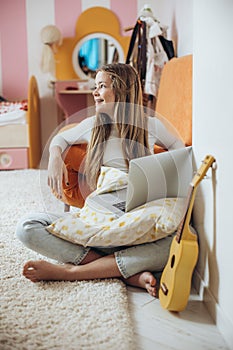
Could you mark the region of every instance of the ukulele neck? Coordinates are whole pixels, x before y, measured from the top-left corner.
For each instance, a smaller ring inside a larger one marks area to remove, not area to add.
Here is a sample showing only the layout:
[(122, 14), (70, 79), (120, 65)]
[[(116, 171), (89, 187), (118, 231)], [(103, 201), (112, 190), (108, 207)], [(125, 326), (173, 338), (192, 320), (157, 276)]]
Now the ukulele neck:
[(187, 201), (185, 207), (185, 214), (179, 226), (177, 231), (176, 238), (177, 242), (180, 243), (181, 239), (184, 240), (196, 240), (196, 234), (192, 233), (189, 226), (191, 218), (192, 210), (193, 208), (196, 191), (197, 188), (193, 186), (191, 183), (189, 190), (188, 196), (187, 197)]

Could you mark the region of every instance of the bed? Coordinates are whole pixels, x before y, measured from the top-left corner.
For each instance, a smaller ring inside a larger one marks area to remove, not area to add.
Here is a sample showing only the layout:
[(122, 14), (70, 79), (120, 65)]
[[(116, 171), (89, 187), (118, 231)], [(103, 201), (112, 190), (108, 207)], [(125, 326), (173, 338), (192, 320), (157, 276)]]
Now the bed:
[(36, 168), (39, 166), (41, 155), (41, 136), (40, 113), (40, 102), (37, 82), (35, 76), (31, 76), (29, 80), (28, 89), (28, 94), (27, 99), (20, 101), (4, 101), (0, 102), (0, 170), (15, 169)]

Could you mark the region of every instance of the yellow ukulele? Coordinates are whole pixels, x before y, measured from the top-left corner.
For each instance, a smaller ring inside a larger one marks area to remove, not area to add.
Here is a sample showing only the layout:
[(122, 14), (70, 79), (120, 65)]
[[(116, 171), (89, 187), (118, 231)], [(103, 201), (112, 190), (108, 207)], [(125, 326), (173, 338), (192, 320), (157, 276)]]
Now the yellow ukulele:
[(159, 297), (162, 307), (170, 311), (180, 311), (184, 310), (187, 304), (190, 293), (192, 274), (198, 258), (198, 245), (197, 236), (190, 225), (190, 220), (194, 202), (197, 187), (215, 160), (211, 155), (207, 155), (201, 165), (191, 182), (186, 206), (185, 214), (178, 228), (177, 233), (172, 242), (168, 261), (164, 269), (161, 277), (159, 293)]

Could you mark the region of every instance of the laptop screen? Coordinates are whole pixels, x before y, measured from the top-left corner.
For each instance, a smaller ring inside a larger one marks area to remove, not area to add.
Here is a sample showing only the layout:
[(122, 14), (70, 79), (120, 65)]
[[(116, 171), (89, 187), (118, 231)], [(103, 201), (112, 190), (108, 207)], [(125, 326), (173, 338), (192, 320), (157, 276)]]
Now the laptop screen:
[(192, 147), (185, 147), (179, 149), (134, 159), (130, 161), (129, 172), (128, 187), (126, 201), (126, 211), (129, 211), (136, 207), (153, 200), (169, 197), (187, 197), (189, 186), (193, 176), (192, 155)]

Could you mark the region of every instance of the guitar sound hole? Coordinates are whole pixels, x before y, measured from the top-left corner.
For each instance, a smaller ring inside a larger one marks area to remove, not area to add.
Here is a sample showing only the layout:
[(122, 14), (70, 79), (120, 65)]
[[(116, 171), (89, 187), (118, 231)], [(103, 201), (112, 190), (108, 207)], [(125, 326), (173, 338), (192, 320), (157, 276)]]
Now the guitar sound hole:
[(175, 263), (175, 255), (172, 255), (171, 262), (171, 267), (172, 269)]

